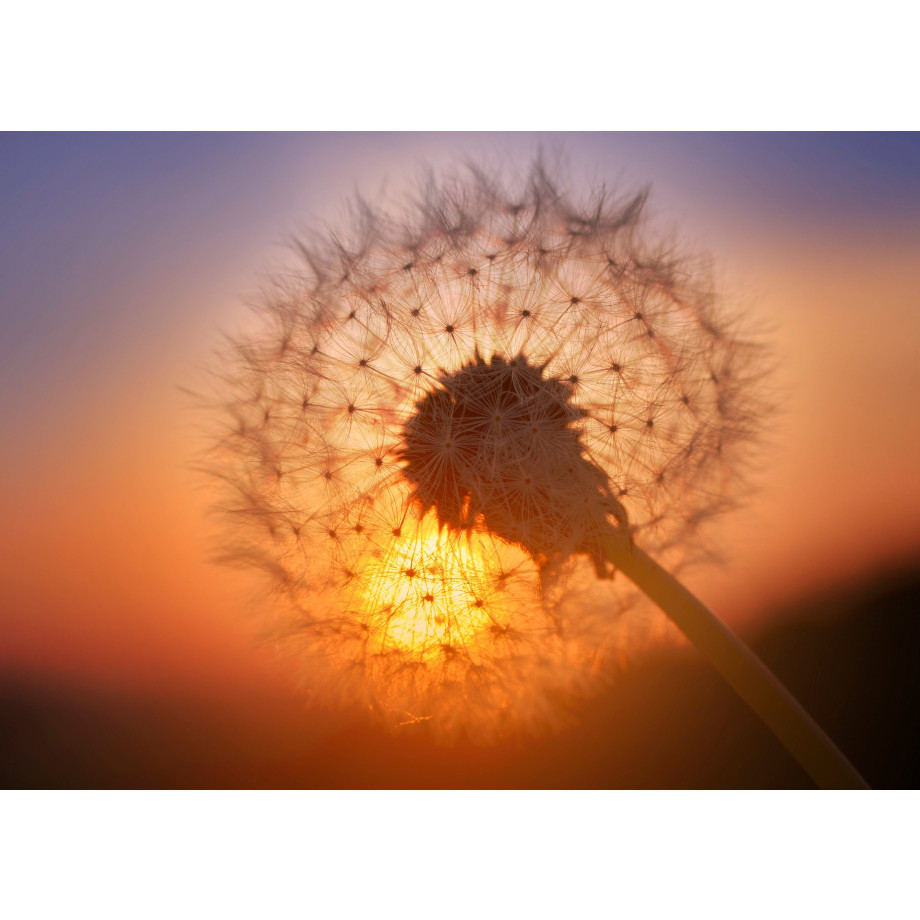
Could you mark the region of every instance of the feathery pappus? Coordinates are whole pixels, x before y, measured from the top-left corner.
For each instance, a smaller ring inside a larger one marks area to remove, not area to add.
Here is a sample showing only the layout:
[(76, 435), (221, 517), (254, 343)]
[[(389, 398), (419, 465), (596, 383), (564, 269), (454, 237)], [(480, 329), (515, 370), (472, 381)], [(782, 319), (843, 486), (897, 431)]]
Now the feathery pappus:
[(462, 730), (479, 737), (553, 723), (568, 700), (590, 690), (630, 634), (631, 610), (645, 610), (631, 584), (619, 580), (604, 548), (613, 539), (679, 561), (688, 547), (696, 551), (704, 524), (734, 501), (739, 463), (757, 432), (758, 347), (738, 331), (737, 318), (719, 301), (706, 260), (678, 255), (647, 228), (645, 193), (618, 197), (600, 188), (582, 199), (566, 193), (540, 161), (515, 182), (472, 168), (429, 178), (416, 196), (393, 210), (357, 205), (350, 230), (296, 242), (297, 266), (273, 278), (259, 307), (262, 332), (235, 343), (219, 369), (222, 427), (207, 461), (223, 486), (220, 507), (227, 519), (224, 559), (261, 569), (272, 592), (273, 638), (301, 661), (305, 687), (320, 700), (370, 707), (390, 725), (424, 721), (442, 735)]

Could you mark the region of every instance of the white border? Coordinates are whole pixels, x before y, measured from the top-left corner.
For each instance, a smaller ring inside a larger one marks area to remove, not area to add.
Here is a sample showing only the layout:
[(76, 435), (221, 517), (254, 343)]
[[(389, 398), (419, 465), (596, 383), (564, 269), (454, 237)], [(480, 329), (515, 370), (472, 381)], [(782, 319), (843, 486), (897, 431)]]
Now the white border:
[(419, 0), (385, 3), (282, 3), (275, 0), (248, 6), (187, 0), (130, 6), (108, 0), (77, 4), (56, 1), (17, 5), (5, 12), (0, 81), (5, 93), (0, 126), (8, 130), (193, 130), (520, 130), (907, 129), (917, 127), (915, 32), (906, 22), (910, 7), (885, 0), (865, 9), (855, 4), (791, 0), (759, 5), (716, 2), (601, 3), (585, 0), (553, 5), (489, 0), (445, 4)]

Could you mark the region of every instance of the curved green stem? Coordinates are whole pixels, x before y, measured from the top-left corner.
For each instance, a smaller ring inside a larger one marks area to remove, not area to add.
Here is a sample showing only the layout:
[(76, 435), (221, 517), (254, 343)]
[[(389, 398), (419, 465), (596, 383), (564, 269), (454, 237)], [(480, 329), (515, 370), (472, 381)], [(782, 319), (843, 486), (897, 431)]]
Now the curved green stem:
[(867, 789), (868, 785), (833, 742), (759, 658), (742, 642), (702, 603), (669, 573), (638, 547), (625, 548), (620, 544), (608, 547), (608, 559), (657, 604), (710, 662), (775, 735), (821, 788), (846, 789)]

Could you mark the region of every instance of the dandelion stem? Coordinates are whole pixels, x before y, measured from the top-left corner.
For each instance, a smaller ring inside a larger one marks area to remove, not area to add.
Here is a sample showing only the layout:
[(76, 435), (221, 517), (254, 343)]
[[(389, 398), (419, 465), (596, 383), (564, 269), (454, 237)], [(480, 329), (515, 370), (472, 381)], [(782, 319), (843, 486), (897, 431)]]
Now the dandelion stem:
[(761, 660), (698, 599), (640, 548), (634, 545), (629, 549), (609, 548), (609, 559), (660, 607), (776, 736), (821, 789), (865, 789), (869, 786), (835, 744)]

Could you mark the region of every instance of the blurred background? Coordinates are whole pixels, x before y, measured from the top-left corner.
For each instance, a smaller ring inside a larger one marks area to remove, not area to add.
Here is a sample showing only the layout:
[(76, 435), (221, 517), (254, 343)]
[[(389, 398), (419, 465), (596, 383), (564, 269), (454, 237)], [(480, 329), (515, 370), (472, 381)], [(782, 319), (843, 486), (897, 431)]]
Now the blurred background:
[(7, 134), (0, 136), (0, 783), (13, 787), (279, 786), (284, 787), (808, 787), (809, 779), (691, 648), (666, 646), (632, 662), (609, 690), (570, 715), (571, 727), (554, 736), (483, 748), (438, 749), (422, 733), (396, 738), (305, 706), (288, 674), (253, 643), (247, 579), (209, 564), (208, 496), (190, 465), (199, 442), (196, 415), (180, 388), (198, 386), (224, 331), (244, 324), (262, 273), (282, 259), (285, 236), (303, 227), (337, 222), (348, 196), (398, 190), (423, 165), (470, 158), (525, 163), (541, 148), (564, 152), (573, 184), (591, 181), (652, 188), (651, 209), (659, 224), (714, 255), (723, 286), (764, 320), (777, 349), (777, 404), (754, 501), (721, 526), (726, 566), (693, 572), (689, 586), (754, 646), (875, 786), (914, 787), (920, 778), (920, 348), (920, 134)]

